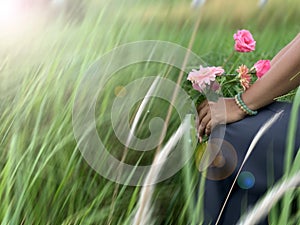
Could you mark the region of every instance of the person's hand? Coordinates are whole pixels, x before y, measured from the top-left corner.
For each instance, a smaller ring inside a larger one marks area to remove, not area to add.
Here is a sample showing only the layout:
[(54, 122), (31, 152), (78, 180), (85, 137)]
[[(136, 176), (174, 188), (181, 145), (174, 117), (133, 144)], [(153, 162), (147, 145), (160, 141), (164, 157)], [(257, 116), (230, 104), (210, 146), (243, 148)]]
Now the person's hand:
[(199, 121), (198, 128), (198, 137), (201, 139), (204, 135), (205, 134), (210, 134), (211, 130), (212, 123), (211, 118), (211, 111), (209, 103), (207, 100), (206, 100), (202, 102), (197, 109), (198, 113), (198, 123)]
[(234, 98), (219, 98), (218, 102), (214, 102), (208, 101), (206, 100), (199, 105), (198, 110), (199, 118), (198, 131), (199, 137), (203, 137), (204, 134), (209, 135), (214, 127), (219, 124), (223, 124), (232, 123), (240, 120), (244, 118), (246, 115), (239, 107), (236, 103)]

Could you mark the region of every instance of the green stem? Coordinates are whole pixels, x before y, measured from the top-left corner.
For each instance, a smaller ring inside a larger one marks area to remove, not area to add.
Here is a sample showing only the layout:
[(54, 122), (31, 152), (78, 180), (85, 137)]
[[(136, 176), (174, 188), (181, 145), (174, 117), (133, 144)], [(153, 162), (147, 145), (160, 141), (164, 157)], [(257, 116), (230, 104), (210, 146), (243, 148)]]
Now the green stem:
[(229, 71), (231, 71), (235, 68), (237, 67), (237, 63), (240, 61), (241, 55), (240, 53), (237, 58), (233, 64), (232, 65)]
[(222, 66), (222, 68), (224, 68), (227, 62), (231, 59), (235, 52), (235, 50), (233, 50), (226, 60), (224, 62)]
[(282, 98), (285, 98), (295, 95), (296, 93), (292, 91), (293, 92), (290, 92), (284, 95), (274, 98), (274, 100), (278, 100)]
[(236, 77), (233, 79), (223, 83), (222, 85), (225, 85), (239, 81), (236, 79)]

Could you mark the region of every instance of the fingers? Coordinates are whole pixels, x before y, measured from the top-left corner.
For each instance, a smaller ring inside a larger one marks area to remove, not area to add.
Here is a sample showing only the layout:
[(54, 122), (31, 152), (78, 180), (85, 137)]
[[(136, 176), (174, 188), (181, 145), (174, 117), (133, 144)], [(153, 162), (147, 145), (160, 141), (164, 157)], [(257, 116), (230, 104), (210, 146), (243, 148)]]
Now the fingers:
[(201, 140), (205, 133), (206, 134), (210, 134), (211, 129), (211, 125), (208, 124), (211, 124), (211, 117), (210, 106), (207, 100), (206, 100), (200, 104), (198, 108), (199, 119), (198, 130), (199, 139)]
[(204, 108), (208, 105), (208, 101), (206, 100), (204, 100), (198, 107), (197, 109), (198, 113)]
[(210, 135), (212, 128), (212, 120), (211, 120), (207, 123), (206, 127), (205, 132), (206, 135)]
[(206, 100), (200, 104), (198, 108), (198, 116), (199, 114), (198, 121), (198, 134), (200, 141), (204, 135), (210, 135), (214, 127), (218, 124), (222, 123), (224, 119), (223, 120), (224, 114), (224, 101), (212, 102)]
[(199, 136), (201, 137), (205, 136), (203, 135), (206, 134), (206, 129), (210, 130), (210, 128), (207, 128), (207, 127), (211, 120), (211, 116), (209, 112), (207, 115), (206, 113), (206, 116), (200, 121), (198, 129)]
[(206, 118), (207, 114), (210, 114), (210, 109), (208, 104), (206, 105), (202, 108), (200, 110), (198, 114), (199, 118), (199, 125), (201, 122), (204, 118), (205, 116)]
[(210, 108), (207, 100), (204, 101), (199, 105), (197, 109), (198, 113), (198, 116), (200, 123), (201, 121), (207, 114), (210, 110)]

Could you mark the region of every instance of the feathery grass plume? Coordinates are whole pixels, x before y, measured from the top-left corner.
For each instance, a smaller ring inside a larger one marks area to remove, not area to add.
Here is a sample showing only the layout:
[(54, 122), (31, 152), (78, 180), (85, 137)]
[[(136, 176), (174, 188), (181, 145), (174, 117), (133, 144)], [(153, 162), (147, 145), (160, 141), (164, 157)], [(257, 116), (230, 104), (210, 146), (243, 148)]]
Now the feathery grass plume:
[(152, 83), (141, 104), (139, 107), (137, 112), (135, 116), (133, 121), (131, 130), (130, 131), (126, 142), (126, 146), (129, 146), (130, 143), (136, 129), (138, 123), (146, 106), (148, 103), (153, 93), (154, 92), (159, 80), (159, 76), (157, 76), (153, 83)]
[[(162, 150), (158, 152), (155, 156), (153, 163), (145, 179), (144, 184), (154, 184), (158, 177), (163, 165), (165, 165), (160, 162), (165, 162), (172, 149), (174, 148), (183, 135), (189, 135), (190, 123), (190, 116), (187, 116), (184, 121), (173, 135), (168, 141)], [(151, 223), (150, 220), (152, 210), (151, 203), (152, 196), (156, 185), (147, 185), (142, 188), (138, 204), (138, 208), (132, 224), (135, 225), (147, 225)]]
[(268, 0), (259, 0), (258, 6), (261, 8), (263, 8), (268, 2)]
[(195, 8), (199, 8), (203, 6), (205, 4), (206, 0), (193, 0), (191, 4), (192, 7)]
[(215, 225), (217, 225), (221, 217), (226, 205), (234, 186), (241, 171), (244, 165), (250, 156), (254, 148), (259, 140), (262, 136), (274, 123), (281, 115), (283, 111), (279, 111), (264, 124), (259, 130), (253, 139), (248, 149), (244, 159), (237, 173), (230, 189), (228, 195), (227, 195), (220, 212), (219, 214)]
[[(140, 105), (133, 120), (132, 127), (130, 130), (129, 134), (126, 141), (125, 150), (121, 160), (121, 162), (124, 162), (127, 156), (128, 152), (128, 147), (136, 130), (136, 128), (144, 110), (150, 99), (153, 93), (154, 92), (159, 80), (159, 76), (157, 76), (153, 83), (151, 85)], [(112, 219), (115, 209), (116, 200), (118, 191), (119, 191), (119, 183), (118, 185), (117, 183), (114, 191), (113, 198), (108, 221), (110, 222), (107, 224), (111, 224)], [(123, 175), (122, 174), (122, 167), (118, 175), (119, 176)]]
[(249, 213), (244, 216), (239, 220), (238, 225), (249, 225), (256, 224), (267, 215), (270, 210), (284, 194), (288, 191), (297, 187), (300, 183), (300, 172), (298, 172), (288, 179), (285, 179), (279, 183), (273, 188), (271, 190)]

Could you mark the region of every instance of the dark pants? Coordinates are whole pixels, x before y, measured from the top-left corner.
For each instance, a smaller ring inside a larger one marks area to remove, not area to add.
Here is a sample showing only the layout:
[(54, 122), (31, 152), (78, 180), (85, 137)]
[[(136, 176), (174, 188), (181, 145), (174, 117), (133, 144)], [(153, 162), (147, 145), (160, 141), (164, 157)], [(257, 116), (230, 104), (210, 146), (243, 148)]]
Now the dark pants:
[[(249, 207), (254, 205), (261, 196), (283, 175), (285, 154), (286, 150), (286, 140), (288, 133), (291, 109), (292, 105), (288, 103), (276, 102), (260, 110), (256, 116), (248, 117), (240, 121), (224, 126), (216, 127), (210, 138), (220, 138), (220, 130), (225, 130), (224, 140), (228, 143), (221, 148), (221, 162), (214, 164), (214, 166), (208, 168), (209, 179), (206, 179), (205, 192), (205, 201), (204, 205), (205, 211), (205, 224), (212, 223), (214, 225), (227, 195), (239, 168), (243, 160), (251, 142), (261, 126), (277, 112), (283, 109), (283, 113), (280, 117), (265, 133), (259, 141), (242, 169), (242, 173), (234, 187), (219, 224), (228, 225), (236, 224), (240, 217)], [(295, 156), (300, 145), (300, 112), (298, 115), (296, 138), (293, 154)], [(226, 171), (224, 168), (230, 166), (235, 169)], [(267, 217), (259, 224), (267, 224)], [(228, 152), (229, 146), (231, 146), (231, 151)], [(221, 180), (222, 176), (227, 178)], [(237, 158), (235, 155), (232, 151), (236, 153)]]

